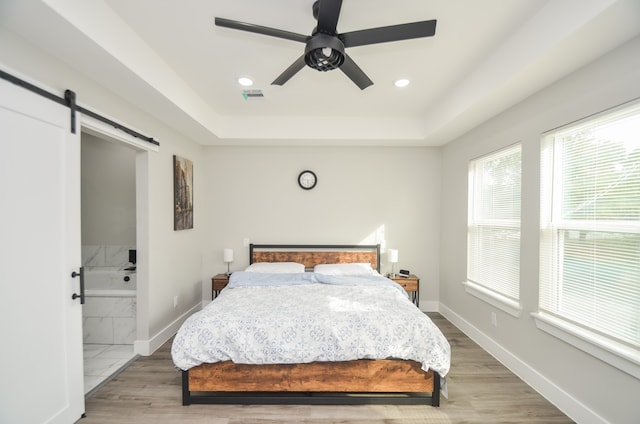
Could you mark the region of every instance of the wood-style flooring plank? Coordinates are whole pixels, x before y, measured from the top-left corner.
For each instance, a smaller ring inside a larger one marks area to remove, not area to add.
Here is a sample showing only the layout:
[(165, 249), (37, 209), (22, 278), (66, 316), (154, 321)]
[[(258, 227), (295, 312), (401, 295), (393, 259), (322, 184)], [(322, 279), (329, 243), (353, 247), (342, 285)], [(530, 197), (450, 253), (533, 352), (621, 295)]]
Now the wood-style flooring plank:
[(429, 313), (430, 317), (442, 331), (452, 345), (452, 367), (447, 377), (449, 398), (441, 397), (441, 405), (438, 409), (427, 405), (349, 405), (344, 406), (314, 405), (201, 405), (181, 406), (181, 375), (173, 366), (170, 353), (170, 342), (166, 343), (150, 357), (140, 357), (86, 400), (86, 417), (78, 424), (122, 424), (126, 423), (147, 424), (271, 424), (296, 424), (300, 423), (315, 424), (343, 423), (356, 424), (415, 424), (429, 423), (438, 424), (523, 423), (532, 424), (573, 423), (570, 419), (507, 369), (440, 315)]

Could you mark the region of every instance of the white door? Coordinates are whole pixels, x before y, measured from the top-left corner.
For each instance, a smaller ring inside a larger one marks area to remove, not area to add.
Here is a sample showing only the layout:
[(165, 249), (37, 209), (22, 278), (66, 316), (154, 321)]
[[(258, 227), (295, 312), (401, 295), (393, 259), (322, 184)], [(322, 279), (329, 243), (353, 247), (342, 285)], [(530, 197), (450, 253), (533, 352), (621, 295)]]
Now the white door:
[(3, 369), (0, 384), (0, 423), (67, 424), (77, 421), (84, 412), (82, 325), (82, 307), (78, 299), (72, 300), (72, 293), (79, 293), (79, 279), (70, 277), (73, 271), (78, 271), (81, 263), (80, 238), (80, 147), (79, 126), (76, 135), (70, 132), (70, 109), (5, 81), (0, 79), (0, 335), (0, 363)]

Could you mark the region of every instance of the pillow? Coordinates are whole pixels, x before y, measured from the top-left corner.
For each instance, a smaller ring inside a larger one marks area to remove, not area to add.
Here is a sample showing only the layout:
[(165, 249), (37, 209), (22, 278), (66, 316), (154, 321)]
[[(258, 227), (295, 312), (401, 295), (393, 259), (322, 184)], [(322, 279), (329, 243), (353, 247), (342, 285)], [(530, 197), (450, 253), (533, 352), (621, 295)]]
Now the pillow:
[(305, 267), (303, 264), (292, 262), (258, 262), (250, 265), (245, 269), (246, 272), (269, 273), (301, 273), (305, 272)]
[(334, 275), (338, 276), (343, 275), (379, 275), (377, 271), (373, 268), (370, 263), (347, 263), (343, 264), (319, 264), (314, 267), (314, 272), (326, 275)]

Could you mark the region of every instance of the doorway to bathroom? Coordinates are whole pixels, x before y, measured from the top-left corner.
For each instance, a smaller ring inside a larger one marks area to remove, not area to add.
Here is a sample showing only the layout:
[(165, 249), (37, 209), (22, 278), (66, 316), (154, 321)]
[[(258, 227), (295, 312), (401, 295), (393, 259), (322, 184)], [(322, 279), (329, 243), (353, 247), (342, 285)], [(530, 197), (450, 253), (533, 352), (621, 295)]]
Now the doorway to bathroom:
[(107, 381), (135, 357), (133, 344), (136, 339), (137, 327), (137, 309), (136, 174), (136, 150), (126, 144), (108, 140), (100, 136), (83, 132), (81, 136), (81, 202), (82, 262), (85, 272), (85, 303), (83, 307), (83, 333), (85, 394), (88, 394)]

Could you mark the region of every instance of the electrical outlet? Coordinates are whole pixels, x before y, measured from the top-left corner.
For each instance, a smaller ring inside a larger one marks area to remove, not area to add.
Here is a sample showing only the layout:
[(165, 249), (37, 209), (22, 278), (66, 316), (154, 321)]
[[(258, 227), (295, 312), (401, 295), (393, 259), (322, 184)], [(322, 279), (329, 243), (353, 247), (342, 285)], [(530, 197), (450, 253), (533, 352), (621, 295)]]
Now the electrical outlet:
[(491, 312), (491, 322), (494, 327), (497, 327), (497, 314), (495, 312)]
[(249, 238), (245, 238), (244, 237), (243, 242), (244, 247), (249, 247), (250, 243), (250, 239)]
[(176, 295), (175, 297), (174, 295), (173, 301), (173, 305), (174, 309), (177, 308), (178, 304), (179, 297)]

